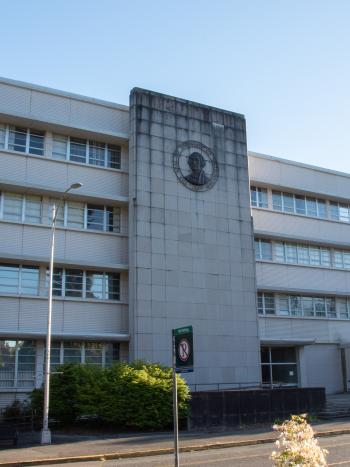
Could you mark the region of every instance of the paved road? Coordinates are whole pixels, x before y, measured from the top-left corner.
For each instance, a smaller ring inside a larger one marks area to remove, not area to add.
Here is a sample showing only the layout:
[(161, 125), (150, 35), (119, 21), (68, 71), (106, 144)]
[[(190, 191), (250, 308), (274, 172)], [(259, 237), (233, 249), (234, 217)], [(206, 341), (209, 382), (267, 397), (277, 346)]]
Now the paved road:
[[(181, 467), (234, 467), (271, 467), (271, 462), (269, 458), (274, 445), (272, 444), (241, 447), (185, 453), (181, 454), (180, 461)], [(112, 460), (103, 462), (97, 462), (75, 463), (64, 464), (64, 467), (78, 467), (82, 466), (91, 467), (172, 467), (174, 466), (173, 456), (167, 455), (148, 457), (133, 459)], [(336, 437), (320, 438), (320, 445), (328, 450), (330, 453), (328, 457), (328, 465), (333, 466), (350, 467), (350, 435), (341, 435)]]

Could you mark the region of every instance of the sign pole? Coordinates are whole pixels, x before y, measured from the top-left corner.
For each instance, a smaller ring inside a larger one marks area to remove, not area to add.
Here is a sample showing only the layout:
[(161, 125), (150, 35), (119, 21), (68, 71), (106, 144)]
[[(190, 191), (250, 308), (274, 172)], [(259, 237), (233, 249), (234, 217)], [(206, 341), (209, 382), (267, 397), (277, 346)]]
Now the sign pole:
[(174, 430), (174, 447), (175, 463), (175, 467), (179, 467), (179, 453), (178, 430), (178, 406), (177, 389), (176, 366), (176, 355), (175, 334), (173, 330), (172, 337), (172, 346), (173, 350), (172, 354), (173, 366), (173, 408)]

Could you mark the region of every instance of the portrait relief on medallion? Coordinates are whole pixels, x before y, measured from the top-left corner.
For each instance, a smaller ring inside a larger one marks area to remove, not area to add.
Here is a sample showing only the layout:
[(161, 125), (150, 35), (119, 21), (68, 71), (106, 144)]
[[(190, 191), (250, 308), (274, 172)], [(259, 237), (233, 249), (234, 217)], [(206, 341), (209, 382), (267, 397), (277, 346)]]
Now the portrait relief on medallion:
[(173, 167), (176, 175), (183, 185), (192, 190), (197, 191), (206, 191), (213, 187), (217, 180), (219, 173), (218, 164), (215, 155), (211, 149), (200, 142), (194, 141), (186, 141), (186, 142), (179, 144), (173, 156)]

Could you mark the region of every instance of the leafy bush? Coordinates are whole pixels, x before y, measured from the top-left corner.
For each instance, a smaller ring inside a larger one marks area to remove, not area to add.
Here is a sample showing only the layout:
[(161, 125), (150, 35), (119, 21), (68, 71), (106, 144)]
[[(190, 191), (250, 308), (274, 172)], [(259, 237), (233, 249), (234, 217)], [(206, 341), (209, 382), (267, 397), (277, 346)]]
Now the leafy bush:
[(322, 448), (318, 445), (318, 441), (314, 437), (314, 433), (312, 428), (307, 422), (307, 414), (301, 415), (292, 415), (290, 420), (285, 421), (282, 425), (274, 425), (273, 428), (281, 433), (278, 441), (276, 441), (277, 451), (272, 452), (271, 458), (275, 467), (290, 466), (320, 467), (327, 466), (326, 457), (328, 451)]
[[(86, 417), (96, 417), (101, 421), (119, 428), (158, 429), (171, 426), (172, 420), (172, 370), (157, 364), (150, 364), (142, 362), (136, 362), (129, 365), (125, 363), (118, 363), (109, 368), (103, 369), (95, 366), (79, 365), (64, 365), (58, 368), (59, 374), (51, 375), (50, 394), (50, 416), (67, 424)], [(177, 375), (178, 384), (179, 418), (186, 416), (189, 397), (189, 390), (183, 379)], [(43, 390), (35, 389), (31, 395), (32, 407), (38, 413), (42, 412), (43, 400)]]

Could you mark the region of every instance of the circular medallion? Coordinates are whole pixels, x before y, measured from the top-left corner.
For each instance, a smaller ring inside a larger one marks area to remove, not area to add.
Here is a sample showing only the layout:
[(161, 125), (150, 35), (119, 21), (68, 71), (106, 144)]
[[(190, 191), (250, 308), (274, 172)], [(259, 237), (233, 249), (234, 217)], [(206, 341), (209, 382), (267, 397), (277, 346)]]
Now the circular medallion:
[(190, 345), (187, 339), (184, 338), (180, 340), (178, 347), (178, 353), (179, 357), (182, 362), (187, 362), (190, 356)]
[(183, 185), (192, 190), (197, 191), (206, 191), (213, 187), (218, 178), (219, 172), (218, 164), (215, 156), (213, 152), (210, 148), (199, 142), (195, 141), (189, 141), (179, 144), (173, 156), (173, 167), (176, 175)]

